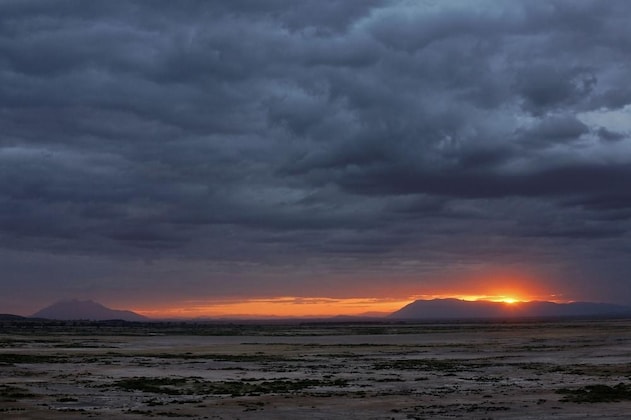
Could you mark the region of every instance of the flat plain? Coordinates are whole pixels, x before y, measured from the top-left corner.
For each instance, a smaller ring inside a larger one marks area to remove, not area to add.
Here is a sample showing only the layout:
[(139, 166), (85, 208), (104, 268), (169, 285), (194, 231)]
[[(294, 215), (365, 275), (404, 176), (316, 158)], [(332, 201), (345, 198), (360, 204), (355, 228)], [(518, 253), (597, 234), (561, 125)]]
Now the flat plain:
[(170, 418), (216, 419), (540, 419), (628, 418), (631, 409), (631, 320), (570, 320), (541, 322), (381, 323), (289, 323), (285, 324), (175, 323), (6, 322), (0, 325), (0, 419), (73, 419), (98, 417), (124, 419)]

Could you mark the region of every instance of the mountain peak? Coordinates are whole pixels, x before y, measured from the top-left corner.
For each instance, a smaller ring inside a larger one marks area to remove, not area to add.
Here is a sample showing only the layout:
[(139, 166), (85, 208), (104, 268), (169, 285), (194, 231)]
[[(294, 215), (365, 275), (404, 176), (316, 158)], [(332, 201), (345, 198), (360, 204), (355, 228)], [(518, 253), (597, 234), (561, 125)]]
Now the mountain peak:
[(32, 317), (60, 320), (113, 320), (115, 319), (129, 321), (146, 321), (147, 318), (134, 312), (126, 310), (117, 310), (109, 308), (97, 302), (90, 300), (69, 299), (59, 301), (36, 312)]
[(409, 304), (390, 315), (391, 318), (402, 319), (455, 319), (494, 318), (543, 318), (601, 316), (631, 316), (631, 307), (604, 303), (582, 302), (559, 303), (544, 301), (519, 302), (511, 304), (503, 302), (481, 301), (468, 301), (450, 298), (450, 299), (418, 300)]

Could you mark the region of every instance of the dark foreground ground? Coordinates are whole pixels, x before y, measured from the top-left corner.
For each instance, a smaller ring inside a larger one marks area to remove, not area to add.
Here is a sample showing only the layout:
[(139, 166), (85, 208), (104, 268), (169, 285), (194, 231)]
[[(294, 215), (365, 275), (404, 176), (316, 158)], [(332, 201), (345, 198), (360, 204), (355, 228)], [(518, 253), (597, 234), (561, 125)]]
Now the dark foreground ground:
[(125, 419), (169, 418), (220, 419), (543, 419), (628, 418), (631, 411), (631, 320), (588, 321), (543, 322), (432, 324), (363, 324), (225, 325), (89, 323), (49, 323), (7, 322), (0, 324), (0, 419), (74, 419), (95, 417)]

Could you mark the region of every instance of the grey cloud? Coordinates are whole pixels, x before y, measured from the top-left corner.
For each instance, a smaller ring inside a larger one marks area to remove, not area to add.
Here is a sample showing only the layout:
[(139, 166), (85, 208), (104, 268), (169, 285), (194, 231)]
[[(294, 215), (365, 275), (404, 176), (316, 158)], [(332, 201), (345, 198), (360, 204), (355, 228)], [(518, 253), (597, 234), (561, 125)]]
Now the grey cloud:
[[(621, 85), (603, 92), (593, 99), (594, 107), (601, 107), (611, 109), (615, 109), (622, 108), (630, 103), (631, 103), (631, 90), (625, 86)], [(618, 82), (622, 82), (622, 77)]]
[(532, 174), (509, 175), (509, 174), (470, 172), (458, 168), (442, 173), (430, 173), (410, 167), (381, 167), (361, 173), (355, 174), (346, 173), (340, 177), (340, 185), (351, 191), (368, 194), (392, 194), (425, 193), (461, 197), (501, 197), (514, 195), (519, 196), (558, 196), (585, 193), (596, 193), (604, 191), (623, 191), (631, 180), (631, 172), (629, 166), (602, 166), (598, 165), (561, 167), (550, 170), (545, 170)]
[[(0, 10), (0, 247), (54, 252), (138, 258), (176, 258), (286, 264), (293, 259), (352, 258), (357, 269), (379, 257), (396, 267), (397, 253), (406, 258), (420, 249), (435, 258), (430, 265), (485, 257), (462, 245), (486, 236), (497, 238), (484, 255), (492, 255), (514, 239), (541, 256), (566, 239), (570, 259), (574, 241), (625, 240), (628, 200), (631, 175), (627, 133), (602, 121), (586, 123), (579, 114), (594, 111), (623, 110), (631, 101), (626, 84), (629, 64), (628, 24), (620, 25), (631, 13), (627, 1), (575, 1), (529, 2), (284, 1), (154, 2), (87, 2), (63, 1), (6, 1)], [(544, 201), (546, 225), (539, 231), (525, 213), (538, 214)], [(518, 210), (504, 211), (515, 199), (526, 204)]]
[(588, 97), (597, 81), (596, 77), (588, 70), (577, 68), (561, 68), (548, 64), (549, 65), (531, 66), (525, 67), (519, 70), (516, 77), (516, 89), (526, 102), (526, 108), (537, 114), (556, 109), (561, 106), (566, 105), (572, 106)]
[(591, 210), (603, 210), (607, 211), (610, 210), (631, 209), (631, 197), (627, 194), (622, 193), (616, 194), (609, 194), (605, 193), (569, 202), (572, 205), (580, 205)]
[(624, 134), (609, 130), (603, 127), (599, 127), (597, 131), (597, 136), (598, 134), (599, 138), (605, 141), (616, 141), (623, 140), (626, 136)]
[(534, 127), (522, 131), (519, 136), (522, 143), (539, 147), (549, 147), (568, 142), (577, 141), (584, 134), (589, 133), (589, 127), (573, 116), (554, 116), (545, 118), (539, 122)]

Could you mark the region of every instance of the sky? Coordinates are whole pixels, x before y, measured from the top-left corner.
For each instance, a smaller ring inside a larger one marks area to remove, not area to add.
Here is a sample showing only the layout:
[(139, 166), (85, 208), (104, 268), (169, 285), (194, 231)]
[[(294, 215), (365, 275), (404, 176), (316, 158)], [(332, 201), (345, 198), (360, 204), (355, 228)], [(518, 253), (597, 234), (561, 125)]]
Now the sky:
[(93, 299), (114, 308), (132, 309), (151, 315), (294, 314), (353, 313), (393, 310), (416, 298), (517, 296), (522, 299), (631, 303), (631, 6), (627, 0), (474, 1), (336, 0), (115, 1), (7, 0), (0, 2), (0, 312), (27, 315), (55, 301), (70, 298)]

